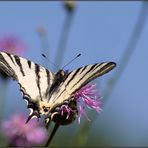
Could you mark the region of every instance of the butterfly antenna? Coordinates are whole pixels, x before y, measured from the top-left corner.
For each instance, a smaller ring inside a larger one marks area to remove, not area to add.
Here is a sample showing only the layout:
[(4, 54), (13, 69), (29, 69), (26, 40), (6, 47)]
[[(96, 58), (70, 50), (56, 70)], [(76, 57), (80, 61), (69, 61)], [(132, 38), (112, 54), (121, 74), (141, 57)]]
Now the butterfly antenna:
[(56, 132), (60, 125), (56, 123), (52, 132), (50, 136), (49, 137), (49, 138), (46, 143), (45, 146), (46, 147), (48, 147), (50, 144)]
[(77, 56), (70, 61), (65, 65), (64, 65), (62, 69), (63, 69), (68, 65), (74, 61), (76, 59), (82, 55), (80, 54), (77, 55)]
[(60, 68), (55, 64), (55, 63), (48, 59), (46, 55), (42, 53), (41, 55), (47, 60), (55, 67), (58, 69)]

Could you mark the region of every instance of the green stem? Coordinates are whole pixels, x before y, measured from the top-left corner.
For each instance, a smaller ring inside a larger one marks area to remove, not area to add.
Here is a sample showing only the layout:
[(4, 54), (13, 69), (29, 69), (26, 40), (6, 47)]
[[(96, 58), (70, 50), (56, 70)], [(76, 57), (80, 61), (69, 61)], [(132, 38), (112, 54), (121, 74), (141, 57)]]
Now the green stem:
[(7, 90), (8, 86), (8, 81), (6, 80), (1, 79), (0, 81), (1, 85), (0, 88), (1, 86), (0, 91), (0, 126), (2, 121), (1, 119), (3, 118), (5, 105), (6, 99)]
[(46, 147), (48, 147), (50, 144), (55, 134), (59, 127), (59, 124), (55, 124), (54, 128), (50, 136), (49, 137), (49, 138), (46, 143), (45, 146)]

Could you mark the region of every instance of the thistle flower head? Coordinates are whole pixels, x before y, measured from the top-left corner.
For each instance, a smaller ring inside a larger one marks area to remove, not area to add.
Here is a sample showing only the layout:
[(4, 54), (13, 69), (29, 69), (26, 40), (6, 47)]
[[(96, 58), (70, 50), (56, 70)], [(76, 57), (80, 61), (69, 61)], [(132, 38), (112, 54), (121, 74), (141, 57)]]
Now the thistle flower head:
[[(80, 123), (80, 119), (82, 116), (86, 117), (86, 119), (90, 121), (90, 120), (87, 115), (85, 111), (86, 107), (93, 109), (94, 109), (98, 112), (102, 111), (101, 110), (101, 104), (100, 96), (97, 90), (96, 89), (96, 85), (94, 84), (88, 84), (86, 85), (76, 92), (74, 96), (73, 101), (67, 102), (66, 102), (56, 109), (58, 112), (56, 114), (56, 121), (61, 118), (60, 122), (57, 123), (62, 124), (64, 125), (65, 123), (68, 124), (72, 122), (73, 122), (77, 114), (78, 120), (79, 124)], [(74, 101), (76, 103), (71, 103)], [(67, 122), (65, 121), (66, 119), (67, 121)], [(72, 104), (74, 105), (71, 105)], [(71, 119), (73, 120), (70, 120)]]
[(79, 123), (80, 123), (80, 119), (83, 114), (88, 120), (90, 120), (87, 116), (87, 114), (85, 112), (86, 105), (89, 108), (94, 109), (98, 112), (102, 111), (101, 110), (101, 103), (102, 105), (100, 98), (100, 96), (97, 90), (96, 89), (96, 85), (94, 84), (90, 84), (90, 83), (86, 85), (76, 92), (74, 98), (75, 96), (75, 100), (77, 100), (78, 104), (79, 111), (78, 118)]
[(25, 124), (26, 119), (24, 115), (20, 114), (15, 114), (15, 115), (10, 118), (10, 119), (3, 122), (2, 125), (2, 129), (3, 133), (8, 140), (9, 142), (9, 146), (29, 146), (35, 144), (40, 144), (44, 142), (47, 138), (48, 137), (46, 129), (45, 129), (42, 127), (40, 127), (38, 122), (34, 120), (31, 120), (29, 123)]

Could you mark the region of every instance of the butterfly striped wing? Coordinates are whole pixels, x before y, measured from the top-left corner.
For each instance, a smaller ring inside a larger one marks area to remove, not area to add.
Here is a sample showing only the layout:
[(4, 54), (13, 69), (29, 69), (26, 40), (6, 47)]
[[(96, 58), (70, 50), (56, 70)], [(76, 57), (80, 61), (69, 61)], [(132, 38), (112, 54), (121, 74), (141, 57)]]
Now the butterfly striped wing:
[(88, 83), (92, 80), (108, 72), (114, 68), (116, 64), (112, 62), (107, 62), (106, 64), (104, 61), (104, 63), (89, 65), (85, 66), (75, 70), (69, 74), (69, 75), (66, 80), (64, 84), (65, 85), (66, 89), (70, 94), (74, 93), (82, 87)]
[(16, 80), (17, 80), (20, 86), (20, 90), (22, 91), (25, 98), (30, 98), (32, 102), (37, 102), (44, 99), (45, 97), (46, 92), (48, 91), (52, 83), (54, 78), (54, 74), (50, 72), (42, 66), (23, 58), (19, 57), (18, 56), (3, 52), (0, 52), (0, 69), (5, 72), (8, 76), (12, 77)]
[(92, 80), (112, 70), (116, 65), (114, 62), (106, 62), (102, 63), (89, 65), (82, 67), (79, 68), (69, 73), (67, 77), (63, 83), (59, 86), (57, 90), (52, 96), (52, 98), (50, 98), (49, 103), (52, 109), (53, 108), (57, 105), (62, 103), (64, 101), (71, 98), (77, 90), (78, 90), (88, 83)]

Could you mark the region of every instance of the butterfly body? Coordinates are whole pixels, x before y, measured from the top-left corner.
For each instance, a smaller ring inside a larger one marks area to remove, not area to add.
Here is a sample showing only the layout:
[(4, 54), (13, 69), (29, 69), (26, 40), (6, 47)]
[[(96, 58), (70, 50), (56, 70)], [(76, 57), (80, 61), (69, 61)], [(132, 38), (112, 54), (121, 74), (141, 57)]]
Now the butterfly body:
[[(23, 94), (23, 98), (27, 101), (27, 106), (31, 111), (27, 122), (33, 117), (40, 118), (41, 114), (45, 116), (45, 120), (48, 121), (52, 120), (55, 122), (61, 122), (62, 120), (63, 125), (71, 122), (70, 119), (74, 120), (76, 115), (78, 111), (77, 108), (77, 104), (74, 98), (74, 94), (81, 88), (94, 79), (108, 72), (113, 69), (117, 65), (113, 62), (105, 62), (88, 65), (79, 68), (71, 72), (67, 72), (63, 70), (59, 70), (57, 73), (53, 73), (45, 68), (31, 61), (18, 56), (3, 52), (0, 52), (0, 70), (4, 72), (9, 76), (19, 82), (20, 89)], [(61, 117), (59, 110), (60, 107), (66, 106), (66, 105), (71, 107), (75, 111), (69, 119), (66, 119), (66, 113)]]

